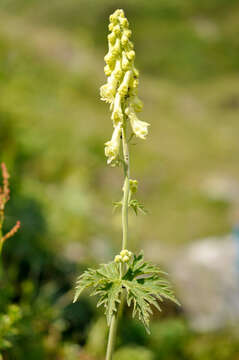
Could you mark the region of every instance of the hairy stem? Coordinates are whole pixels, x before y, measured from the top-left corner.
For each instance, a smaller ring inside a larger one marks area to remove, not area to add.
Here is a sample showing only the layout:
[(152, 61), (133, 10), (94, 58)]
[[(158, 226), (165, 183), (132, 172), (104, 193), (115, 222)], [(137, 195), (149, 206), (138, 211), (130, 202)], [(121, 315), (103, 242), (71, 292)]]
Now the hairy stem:
[[(129, 160), (129, 153), (128, 144), (126, 138), (126, 125), (122, 129), (122, 145), (123, 149), (124, 167), (124, 183), (123, 190), (122, 213), (122, 230), (123, 234), (122, 243), (122, 249), (127, 249), (128, 239), (128, 206), (130, 189), (129, 182), (130, 173)], [(114, 315), (111, 321), (109, 333), (108, 343), (107, 347), (106, 360), (112, 360), (117, 329), (118, 320), (123, 310), (124, 302), (124, 294), (121, 297), (121, 302), (118, 311)]]

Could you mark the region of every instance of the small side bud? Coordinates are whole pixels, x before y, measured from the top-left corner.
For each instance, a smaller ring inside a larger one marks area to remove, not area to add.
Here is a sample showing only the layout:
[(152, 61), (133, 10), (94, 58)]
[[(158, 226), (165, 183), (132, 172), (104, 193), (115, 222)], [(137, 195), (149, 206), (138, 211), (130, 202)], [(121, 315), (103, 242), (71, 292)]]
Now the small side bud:
[(114, 262), (119, 263), (123, 260), (121, 255), (116, 255), (114, 259)]
[(115, 45), (114, 44), (116, 40), (116, 37), (115, 33), (113, 33), (113, 32), (108, 35), (108, 40), (111, 45)]
[(113, 31), (117, 37), (118, 36), (119, 36), (121, 31), (120, 27), (121, 26), (117, 25), (115, 26), (114, 26)]
[(134, 60), (135, 56), (135, 51), (133, 50), (129, 50), (131, 51), (127, 52), (127, 56), (130, 61)]
[(125, 263), (127, 263), (129, 261), (129, 257), (127, 255), (123, 257), (122, 261)]
[(104, 71), (106, 76), (110, 76), (112, 72), (112, 71), (109, 66), (110, 65), (106, 65), (104, 68)]
[(136, 193), (138, 188), (138, 182), (139, 181), (135, 180), (130, 179), (129, 181), (130, 189), (132, 193)]

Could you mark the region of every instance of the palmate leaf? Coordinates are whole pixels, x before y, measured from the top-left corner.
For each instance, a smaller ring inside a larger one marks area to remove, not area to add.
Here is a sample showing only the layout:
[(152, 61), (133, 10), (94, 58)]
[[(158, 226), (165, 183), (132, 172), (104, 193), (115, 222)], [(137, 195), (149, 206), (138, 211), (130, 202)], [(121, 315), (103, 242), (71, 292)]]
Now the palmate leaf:
[(108, 325), (110, 324), (112, 317), (117, 310), (118, 305), (121, 300), (121, 295), (124, 289), (126, 293), (126, 298), (128, 306), (133, 306), (133, 317), (138, 317), (139, 320), (143, 322), (147, 332), (149, 332), (149, 322), (152, 312), (151, 305), (161, 311), (159, 303), (166, 299), (170, 300), (177, 304), (179, 304), (174, 295), (170, 283), (161, 275), (166, 275), (158, 266), (146, 261), (145, 263), (142, 251), (139, 255), (133, 255), (131, 262), (127, 265), (127, 269), (122, 278), (120, 274), (120, 264), (115, 262), (111, 262), (107, 264), (103, 264), (96, 270), (90, 269), (86, 270), (78, 279), (76, 285), (76, 292), (74, 302), (77, 300), (82, 291), (88, 288), (93, 288), (91, 296), (97, 295), (99, 298), (97, 306), (104, 306)]

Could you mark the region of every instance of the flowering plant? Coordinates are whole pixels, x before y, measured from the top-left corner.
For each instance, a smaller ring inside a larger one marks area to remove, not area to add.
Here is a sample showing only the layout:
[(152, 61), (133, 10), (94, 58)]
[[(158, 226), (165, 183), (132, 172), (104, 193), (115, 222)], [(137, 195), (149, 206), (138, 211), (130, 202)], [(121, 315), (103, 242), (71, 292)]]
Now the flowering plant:
[(137, 215), (138, 211), (144, 212), (144, 207), (134, 198), (138, 187), (138, 181), (130, 178), (129, 143), (134, 136), (145, 140), (148, 133), (149, 123), (139, 120), (136, 114), (142, 110), (143, 105), (137, 94), (139, 73), (134, 64), (135, 56), (134, 48), (130, 39), (131, 35), (128, 22), (123, 10), (116, 10), (110, 17), (108, 41), (109, 50), (105, 57), (106, 65), (104, 69), (108, 81), (100, 88), (101, 99), (110, 104), (111, 119), (113, 124), (113, 134), (111, 140), (105, 143), (105, 154), (107, 158), (107, 163), (112, 166), (123, 165), (124, 175), (123, 196), (122, 200), (114, 203), (115, 207), (122, 207), (122, 250), (110, 263), (100, 265), (98, 269), (88, 269), (78, 277), (74, 301), (76, 301), (84, 289), (93, 288), (92, 295), (97, 295), (99, 299), (97, 306), (104, 306), (108, 325), (110, 329), (106, 356), (106, 360), (112, 359), (118, 321), (125, 299), (128, 306), (133, 306), (133, 317), (137, 316), (143, 323), (149, 333), (149, 319), (152, 312), (151, 305), (161, 310), (159, 303), (166, 299), (178, 303), (172, 291), (170, 284), (164, 277), (165, 273), (158, 266), (145, 261), (143, 252), (137, 255), (128, 250), (128, 211), (131, 207)]

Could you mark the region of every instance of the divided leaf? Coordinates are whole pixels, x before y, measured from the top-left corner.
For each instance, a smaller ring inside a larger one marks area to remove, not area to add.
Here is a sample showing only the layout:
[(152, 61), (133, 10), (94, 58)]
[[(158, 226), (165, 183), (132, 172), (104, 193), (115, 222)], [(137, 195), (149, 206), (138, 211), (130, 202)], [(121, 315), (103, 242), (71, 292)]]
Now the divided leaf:
[(136, 215), (138, 215), (138, 211), (139, 211), (145, 215), (147, 212), (147, 211), (142, 203), (141, 203), (137, 200), (136, 199), (132, 199), (129, 204), (129, 208), (130, 206), (134, 211)]
[(113, 262), (107, 264), (103, 264), (96, 270), (90, 269), (86, 270), (77, 280), (74, 302), (77, 300), (82, 291), (88, 288), (93, 288), (91, 296), (97, 295), (99, 298), (97, 306), (104, 306), (108, 325), (110, 325), (112, 317), (117, 311), (118, 305), (121, 300), (121, 294), (125, 288), (126, 294), (126, 298), (128, 306), (133, 306), (133, 317), (137, 316), (139, 320), (143, 322), (147, 332), (149, 332), (149, 322), (152, 311), (151, 307), (152, 305), (161, 311), (159, 303), (166, 299), (168, 299), (179, 305), (179, 304), (173, 293), (170, 283), (161, 275), (166, 274), (160, 270), (159, 266), (144, 261), (144, 256), (142, 251), (139, 255), (134, 255), (132, 260), (128, 265), (125, 274), (121, 278), (120, 271), (120, 264)]

